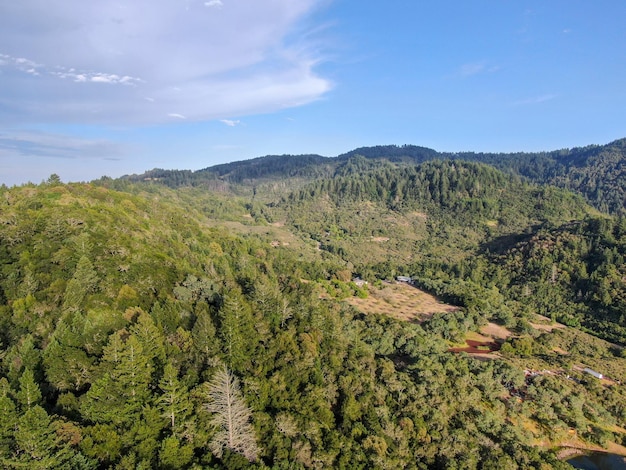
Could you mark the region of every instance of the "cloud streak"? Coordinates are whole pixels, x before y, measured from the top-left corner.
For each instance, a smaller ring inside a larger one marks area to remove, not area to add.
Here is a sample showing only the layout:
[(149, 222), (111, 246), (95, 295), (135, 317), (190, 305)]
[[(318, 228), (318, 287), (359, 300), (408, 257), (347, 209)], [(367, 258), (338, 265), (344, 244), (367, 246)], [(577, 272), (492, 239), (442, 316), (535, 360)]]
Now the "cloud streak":
[(318, 2), (314, 0), (260, 0), (243, 4), (240, 0), (189, 0), (182, 2), (167, 0), (137, 0), (133, 2), (100, 2), (88, 5), (82, 0), (22, 0), (18, 2), (5, 2), (0, 8), (0, 123), (25, 124), (36, 122), (148, 125), (169, 122), (173, 116), (193, 121), (220, 119), (229, 116), (270, 112), (319, 100), (333, 85), (315, 71), (323, 55), (308, 34), (306, 21)]
[(125, 153), (120, 145), (107, 140), (85, 139), (63, 135), (43, 132), (14, 130), (0, 132), (0, 159), (18, 159), (22, 157), (36, 157), (70, 159), (100, 159), (117, 160)]
[(464, 78), (476, 75), (488, 73), (493, 73), (499, 71), (500, 67), (496, 65), (490, 65), (483, 61), (481, 62), (476, 62), (463, 64), (459, 69), (458, 72), (459, 75)]
[(514, 106), (525, 106), (529, 105), (540, 104), (555, 99), (559, 95), (553, 94), (544, 94), (520, 100), (516, 101), (511, 104)]

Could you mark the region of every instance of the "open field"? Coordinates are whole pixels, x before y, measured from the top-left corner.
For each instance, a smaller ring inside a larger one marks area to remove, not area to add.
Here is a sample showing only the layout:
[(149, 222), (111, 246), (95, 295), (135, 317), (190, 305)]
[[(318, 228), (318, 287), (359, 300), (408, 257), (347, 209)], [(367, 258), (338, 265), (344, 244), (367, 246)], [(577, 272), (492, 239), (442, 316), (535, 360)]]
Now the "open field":
[(400, 320), (407, 321), (421, 322), (429, 318), (434, 314), (458, 310), (458, 307), (443, 303), (434, 296), (405, 283), (385, 283), (379, 288), (369, 285), (369, 295), (366, 299), (356, 298), (351, 298), (347, 301), (356, 308), (366, 314), (384, 314)]

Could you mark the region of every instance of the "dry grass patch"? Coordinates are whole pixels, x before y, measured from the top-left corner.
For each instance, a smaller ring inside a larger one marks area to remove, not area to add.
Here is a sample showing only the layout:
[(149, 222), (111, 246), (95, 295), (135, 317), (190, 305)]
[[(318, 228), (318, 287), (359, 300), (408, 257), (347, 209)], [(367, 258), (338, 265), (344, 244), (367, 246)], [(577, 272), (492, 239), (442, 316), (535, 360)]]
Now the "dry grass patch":
[(420, 322), (429, 318), (434, 314), (458, 310), (458, 307), (443, 303), (434, 296), (407, 284), (399, 283), (384, 283), (382, 288), (369, 287), (369, 295), (367, 299), (351, 298), (347, 301), (360, 311), (367, 314), (384, 314), (403, 321), (413, 321)]
[(479, 330), (484, 335), (490, 338), (499, 339), (505, 339), (512, 335), (512, 332), (503, 326), (490, 322)]

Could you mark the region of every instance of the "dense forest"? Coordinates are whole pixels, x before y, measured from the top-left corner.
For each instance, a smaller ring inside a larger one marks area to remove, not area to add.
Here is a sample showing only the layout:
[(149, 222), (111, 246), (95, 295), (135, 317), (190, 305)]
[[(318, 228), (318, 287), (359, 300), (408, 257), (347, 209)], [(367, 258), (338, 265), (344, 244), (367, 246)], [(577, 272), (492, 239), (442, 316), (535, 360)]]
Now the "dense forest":
[(254, 187), (269, 182), (274, 188), (281, 180), (288, 179), (292, 180), (287, 189), (293, 190), (296, 183), (303, 184), (320, 177), (330, 177), (341, 171), (341, 167), (354, 157), (361, 156), (369, 160), (371, 166), (384, 165), (391, 163), (395, 166), (412, 166), (433, 160), (461, 160), (488, 164), (506, 173), (520, 176), (533, 183), (553, 185), (579, 193), (593, 206), (606, 213), (624, 215), (626, 203), (626, 138), (603, 145), (592, 145), (580, 148), (564, 149), (548, 152), (531, 152), (511, 153), (439, 152), (428, 148), (411, 145), (362, 147), (333, 158), (316, 155), (292, 155), (270, 156), (215, 166), (193, 172), (189, 171), (152, 170), (141, 175), (134, 175), (125, 177), (132, 181), (156, 180), (171, 187), (192, 186), (206, 186), (216, 190), (216, 181), (222, 182), (221, 188), (237, 186), (242, 183), (253, 183)]
[[(0, 465), (4, 468), (50, 469), (348, 468), (483, 469), (568, 468), (563, 448), (604, 449), (626, 454), (626, 225), (623, 196), (624, 140), (605, 146), (499, 160), (493, 155), (443, 155), (418, 147), (377, 147), (332, 159), (317, 156), (264, 158), (197, 172), (154, 170), (140, 176), (64, 184), (54, 175), (41, 184), (0, 189)], [(373, 311), (374, 299), (383, 298), (390, 309), (404, 308), (391, 296), (395, 287), (410, 295), (433, 296), (433, 305), (404, 320)], [(460, 352), (469, 342), (490, 344), (483, 354)], [(410, 278), (411, 284), (397, 284), (398, 275)], [(601, 380), (584, 369), (602, 372)]]

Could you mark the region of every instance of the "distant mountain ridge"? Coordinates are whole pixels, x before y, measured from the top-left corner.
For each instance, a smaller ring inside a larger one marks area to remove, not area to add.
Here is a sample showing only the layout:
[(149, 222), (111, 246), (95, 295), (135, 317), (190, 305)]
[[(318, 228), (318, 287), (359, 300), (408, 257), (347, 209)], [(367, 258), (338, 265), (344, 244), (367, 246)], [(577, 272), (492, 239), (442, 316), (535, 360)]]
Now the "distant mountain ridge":
[(310, 181), (322, 177), (332, 177), (352, 158), (360, 156), (372, 161), (372, 168), (386, 163), (398, 166), (414, 165), (432, 160), (446, 160), (455, 159), (489, 164), (507, 173), (522, 176), (535, 183), (553, 185), (580, 193), (596, 208), (606, 213), (626, 214), (626, 137), (604, 145), (594, 145), (543, 152), (498, 153), (453, 152), (440, 152), (429, 148), (412, 145), (386, 145), (358, 148), (335, 157), (326, 157), (314, 154), (302, 155), (272, 155), (208, 167), (197, 171), (155, 169), (140, 175), (131, 175), (123, 178), (133, 181), (156, 181), (171, 187), (207, 185), (213, 189), (221, 182), (230, 185), (256, 185), (262, 182), (295, 178)]

